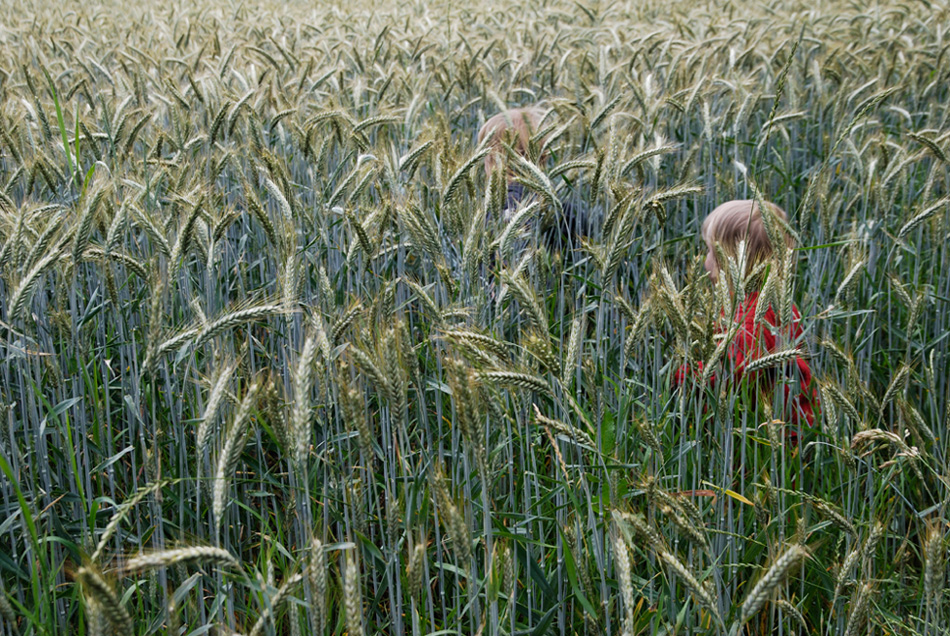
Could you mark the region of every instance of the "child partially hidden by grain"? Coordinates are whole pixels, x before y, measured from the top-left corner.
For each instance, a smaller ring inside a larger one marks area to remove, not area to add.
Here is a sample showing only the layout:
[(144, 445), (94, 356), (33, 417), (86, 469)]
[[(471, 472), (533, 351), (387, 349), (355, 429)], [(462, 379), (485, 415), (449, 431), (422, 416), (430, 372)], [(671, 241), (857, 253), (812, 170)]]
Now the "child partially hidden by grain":
[(516, 152), (522, 156), (528, 157), (532, 136), (540, 130), (540, 125), (546, 114), (544, 110), (537, 106), (508, 109), (489, 118), (479, 130), (477, 139), (479, 146), (486, 142), (492, 147), (492, 151), (487, 155), (484, 162), (486, 174), (491, 174), (503, 161), (503, 144), (507, 144)]
[[(488, 119), (478, 132), (478, 145), (487, 144), (492, 148), (484, 161), (486, 177), (500, 169), (505, 163), (506, 146), (519, 156), (529, 159), (532, 149), (543, 148), (545, 137), (536, 138), (548, 113), (539, 106), (508, 109)], [(574, 238), (586, 235), (586, 219), (575, 207), (564, 201), (559, 201), (559, 211), (549, 210), (547, 216), (541, 220), (542, 239), (550, 246), (576, 245)], [(507, 186), (504, 215), (508, 221), (521, 205), (530, 202), (532, 195), (515, 177), (515, 172), (509, 163), (506, 176)], [(537, 160), (543, 159), (545, 155), (541, 153)]]
[[(702, 234), (708, 250), (705, 267), (713, 283), (717, 283), (723, 269), (728, 265), (719, 259), (741, 261), (743, 248), (745, 264), (743, 275), (751, 289), (746, 289), (745, 298), (735, 300), (736, 307), (732, 324), (719, 324), (717, 331), (731, 337), (722, 361), (720, 380), (737, 387), (741, 381), (751, 387), (753, 398), (771, 399), (776, 383), (781, 377), (784, 391), (784, 413), (774, 413), (776, 417), (797, 428), (802, 424), (813, 425), (818, 399), (809, 365), (801, 355), (776, 360), (774, 364), (763, 365), (762, 358), (794, 347), (799, 349), (802, 338), (799, 309), (792, 303), (789, 324), (782, 324), (770, 301), (767, 307), (759, 307), (763, 273), (774, 252), (759, 205), (751, 200), (733, 200), (719, 206), (703, 221)], [(771, 216), (773, 235), (781, 236), (789, 248), (793, 242), (784, 228), (787, 224), (787, 214), (775, 204), (765, 203)], [(690, 374), (698, 378), (703, 371), (702, 362), (694, 368), (680, 367), (673, 380), (677, 386), (685, 385)], [(717, 381), (715, 374), (707, 374), (713, 384)], [(737, 291), (729, 285), (730, 293), (734, 295)], [(792, 432), (792, 442), (797, 441), (797, 435)]]

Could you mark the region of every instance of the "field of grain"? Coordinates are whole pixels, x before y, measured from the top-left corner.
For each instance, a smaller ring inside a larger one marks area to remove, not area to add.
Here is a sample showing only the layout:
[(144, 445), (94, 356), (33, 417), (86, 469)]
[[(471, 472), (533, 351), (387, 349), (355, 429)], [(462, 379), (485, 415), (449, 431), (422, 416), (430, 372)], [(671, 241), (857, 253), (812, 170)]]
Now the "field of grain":
[[(63, 3), (32, 0), (0, 6), (0, 635), (111, 634), (494, 636), (681, 634), (947, 634), (950, 468), (950, 5), (946, 2), (772, 2), (400, 2), (282, 3), (275, 0)], [(718, 203), (739, 197), (774, 201), (788, 211), (797, 245), (768, 266), (767, 296), (782, 317), (800, 307), (807, 355), (822, 399), (816, 424), (798, 429), (726, 384), (674, 389), (671, 378), (684, 362), (726, 372), (718, 320), (747, 284), (734, 262), (728, 274), (734, 294), (705, 277), (700, 222)], [(532, 202), (506, 215), (504, 171), (487, 176), (476, 131), (501, 109), (541, 102), (548, 112), (525, 160), (511, 153), (506, 162)], [(582, 234), (544, 240), (542, 230), (566, 205), (586, 213)]]

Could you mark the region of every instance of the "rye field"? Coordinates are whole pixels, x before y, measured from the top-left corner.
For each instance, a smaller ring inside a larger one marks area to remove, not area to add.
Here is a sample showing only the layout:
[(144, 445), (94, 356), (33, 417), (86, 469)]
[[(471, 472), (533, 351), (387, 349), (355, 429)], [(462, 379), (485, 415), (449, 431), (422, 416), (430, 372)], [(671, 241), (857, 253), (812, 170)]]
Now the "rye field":
[[(946, 0), (739, 3), (710, 1), (374, 2), (55, 2), (29, 0), (0, 6), (0, 635), (375, 635), (410, 636), (948, 634), (950, 454), (950, 7)], [(751, 285), (738, 262), (724, 263), (717, 286), (706, 276), (700, 226), (707, 213), (729, 199), (771, 200), (786, 210), (795, 246), (778, 252), (757, 279), (778, 316), (801, 310), (804, 338), (758, 361), (776, 378), (772, 399), (704, 376), (675, 387), (681, 364), (728, 373), (728, 314)], [(506, 108), (538, 104), (545, 113), (524, 155), (477, 142), (481, 124)], [(813, 426), (779, 419), (786, 361), (806, 356), (820, 400)], [(568, 209), (583, 212), (570, 231), (550, 235)], [(508, 179), (526, 192), (517, 207), (505, 202)]]

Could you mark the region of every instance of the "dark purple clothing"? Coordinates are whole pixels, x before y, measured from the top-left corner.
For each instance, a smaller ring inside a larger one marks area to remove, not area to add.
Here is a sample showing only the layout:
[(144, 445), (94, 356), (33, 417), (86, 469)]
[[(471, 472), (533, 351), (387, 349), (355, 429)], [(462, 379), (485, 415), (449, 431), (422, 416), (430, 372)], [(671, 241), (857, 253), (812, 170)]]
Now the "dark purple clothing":
[[(562, 200), (560, 212), (548, 209), (540, 220), (540, 237), (547, 247), (574, 248), (578, 246), (580, 237), (586, 237), (588, 233), (586, 212)], [(536, 196), (525, 188), (521, 183), (509, 183), (507, 190), (507, 206), (509, 210), (515, 210), (526, 198)]]

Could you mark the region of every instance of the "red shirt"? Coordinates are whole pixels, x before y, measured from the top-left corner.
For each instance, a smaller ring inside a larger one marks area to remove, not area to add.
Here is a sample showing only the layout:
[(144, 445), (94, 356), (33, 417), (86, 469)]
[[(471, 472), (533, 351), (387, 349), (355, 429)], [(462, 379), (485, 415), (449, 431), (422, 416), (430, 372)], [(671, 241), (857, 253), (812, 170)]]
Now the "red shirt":
[[(759, 293), (750, 293), (737, 309), (734, 321), (740, 325), (732, 341), (727, 348), (726, 356), (731, 364), (734, 380), (737, 384), (745, 374), (746, 366), (760, 357), (774, 353), (799, 341), (802, 334), (800, 323), (801, 316), (796, 306), (792, 307), (792, 322), (790, 326), (782, 327), (771, 305), (762, 315), (759, 322), (755, 324), (755, 315)], [(784, 370), (789, 381), (784, 384), (785, 400), (785, 420), (797, 425), (803, 421), (810, 426), (814, 424), (814, 409), (818, 404), (818, 395), (812, 383), (812, 375), (808, 364), (801, 356), (797, 356), (795, 362), (754, 371), (746, 378), (764, 392), (773, 389), (777, 374)], [(685, 383), (688, 367), (684, 364), (674, 375), (674, 385), (679, 386)], [(799, 389), (792, 395), (796, 374), (799, 381)], [(702, 370), (702, 362), (698, 364), (692, 375), (698, 375)], [(716, 382), (713, 374), (711, 381)]]

